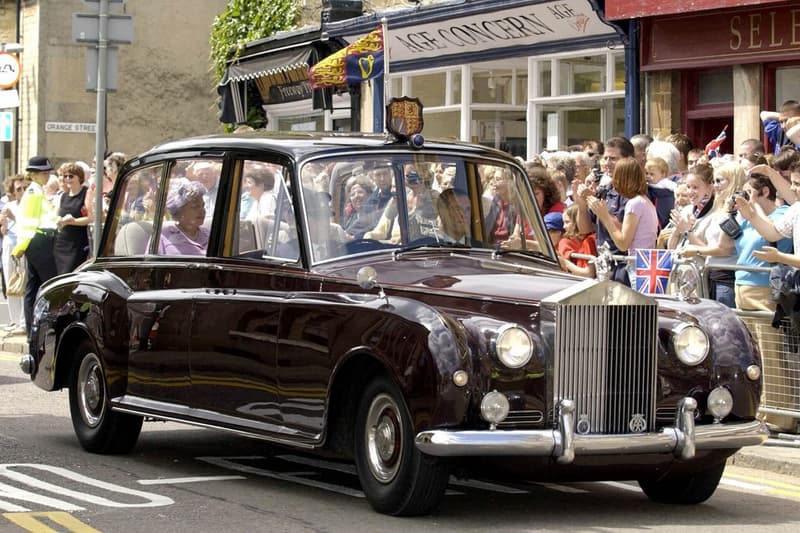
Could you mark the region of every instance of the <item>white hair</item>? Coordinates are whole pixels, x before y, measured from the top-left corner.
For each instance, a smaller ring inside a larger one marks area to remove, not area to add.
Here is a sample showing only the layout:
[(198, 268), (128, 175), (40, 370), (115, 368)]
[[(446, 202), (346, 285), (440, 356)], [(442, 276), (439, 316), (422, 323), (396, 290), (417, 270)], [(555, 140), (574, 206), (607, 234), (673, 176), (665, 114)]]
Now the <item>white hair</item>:
[(680, 166), (681, 154), (677, 148), (671, 143), (664, 141), (654, 140), (649, 146), (647, 150), (647, 159), (659, 157), (663, 159), (667, 164), (669, 168), (669, 173), (671, 176), (680, 172)]

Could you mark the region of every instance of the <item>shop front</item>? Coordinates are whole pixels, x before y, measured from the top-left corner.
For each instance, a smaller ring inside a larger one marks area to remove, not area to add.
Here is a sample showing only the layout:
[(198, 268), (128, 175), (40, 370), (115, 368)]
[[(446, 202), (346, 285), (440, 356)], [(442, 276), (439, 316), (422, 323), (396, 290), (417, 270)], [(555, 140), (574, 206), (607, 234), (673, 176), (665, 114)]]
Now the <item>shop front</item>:
[[(527, 158), (544, 150), (555, 150), (590, 139), (602, 139), (626, 132), (626, 53), (623, 33), (603, 22), (597, 5), (587, 0), (561, 1), (494, 2), (478, 1), (467, 4), (447, 2), (407, 11), (360, 17), (331, 26), (328, 32), (351, 42), (378, 26), (381, 15), (388, 18), (387, 46), (390, 66), (387, 86), (377, 82), (365, 94), (362, 129), (382, 131), (382, 104), (387, 97), (404, 95), (419, 98), (425, 106), (425, 136), (430, 137), (448, 137), (487, 145)], [(630, 100), (638, 107), (638, 91)]]
[(763, 109), (774, 110), (787, 100), (800, 98), (800, 9), (796, 2), (736, 2), (737, 7), (729, 7), (730, 2), (721, 0), (679, 0), (668, 7), (672, 12), (656, 11), (654, 7), (609, 0), (607, 4), (608, 18), (638, 17), (641, 23), (641, 68), (644, 78), (646, 108), (643, 122), (647, 131), (662, 135), (677, 131), (686, 132), (697, 146), (703, 146), (728, 125), (728, 138), (722, 148), (724, 153), (733, 153), (742, 140), (762, 137), (759, 113)]

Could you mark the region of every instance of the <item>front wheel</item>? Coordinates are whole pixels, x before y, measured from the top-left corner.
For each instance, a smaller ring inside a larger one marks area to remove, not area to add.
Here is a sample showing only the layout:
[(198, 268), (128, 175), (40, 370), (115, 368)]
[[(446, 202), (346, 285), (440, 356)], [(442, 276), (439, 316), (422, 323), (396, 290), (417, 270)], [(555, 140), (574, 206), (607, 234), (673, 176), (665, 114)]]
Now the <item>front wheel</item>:
[(359, 480), (369, 502), (377, 512), (398, 516), (415, 516), (429, 513), (440, 503), (449, 479), (449, 470), (443, 461), (423, 454), (414, 446), (414, 437), (410, 420), (403, 398), (396, 386), (385, 377), (379, 377), (369, 383), (359, 403), (356, 420), (355, 456)]
[(725, 468), (725, 462), (695, 473), (675, 475), (668, 474), (664, 477), (659, 479), (645, 479), (639, 480), (639, 484), (644, 493), (652, 500), (660, 503), (677, 504), (698, 504), (704, 502), (713, 495), (719, 483)]
[(107, 384), (101, 361), (88, 342), (84, 341), (78, 348), (77, 364), (70, 381), (69, 393), (71, 418), (76, 435), (83, 448), (89, 452), (105, 454), (120, 454), (129, 452), (135, 445), (142, 426), (143, 419), (139, 416), (113, 412), (108, 405)]

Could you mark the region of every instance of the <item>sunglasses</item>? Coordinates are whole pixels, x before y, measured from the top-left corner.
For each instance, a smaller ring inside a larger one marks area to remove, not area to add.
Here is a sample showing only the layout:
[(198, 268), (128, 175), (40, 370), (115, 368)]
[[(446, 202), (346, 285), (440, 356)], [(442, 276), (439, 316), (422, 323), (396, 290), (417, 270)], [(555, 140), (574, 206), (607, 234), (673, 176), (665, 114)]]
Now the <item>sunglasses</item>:
[(63, 174), (61, 177), (65, 179), (70, 179), (78, 176), (75, 175), (73, 174)]

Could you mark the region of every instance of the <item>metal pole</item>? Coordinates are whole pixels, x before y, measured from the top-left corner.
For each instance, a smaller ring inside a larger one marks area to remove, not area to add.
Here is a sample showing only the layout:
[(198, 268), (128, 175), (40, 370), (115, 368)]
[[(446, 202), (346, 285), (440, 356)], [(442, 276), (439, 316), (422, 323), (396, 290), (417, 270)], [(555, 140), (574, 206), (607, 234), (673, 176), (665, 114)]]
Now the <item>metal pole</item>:
[(94, 255), (97, 256), (99, 252), (99, 244), (101, 237), (103, 217), (103, 191), (105, 143), (106, 115), (106, 95), (108, 46), (109, 0), (100, 0), (98, 24), (98, 51), (97, 84), (96, 134), (95, 153), (95, 180), (96, 184), (94, 218)]
[(387, 103), (391, 97), (390, 92), (390, 82), (389, 78), (390, 70), (390, 62), (387, 38), (388, 34), (388, 21), (387, 17), (382, 17), (380, 22), (382, 31), (384, 71), (383, 76), (383, 99), (381, 112), (384, 114), (383, 127), (381, 131), (386, 132), (386, 120), (385, 111)]

